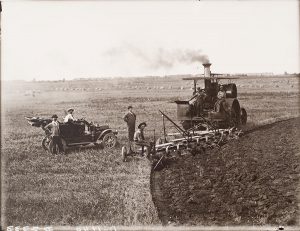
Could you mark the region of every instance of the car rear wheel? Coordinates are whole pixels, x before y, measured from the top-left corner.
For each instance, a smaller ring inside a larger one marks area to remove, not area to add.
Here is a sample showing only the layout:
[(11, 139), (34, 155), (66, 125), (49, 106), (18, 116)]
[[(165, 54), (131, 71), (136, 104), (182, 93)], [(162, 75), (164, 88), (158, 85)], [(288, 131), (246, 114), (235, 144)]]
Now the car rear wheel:
[(115, 135), (114, 134), (110, 132), (111, 133), (108, 133), (105, 135), (104, 136), (102, 140), (102, 141), (104, 148), (106, 148), (111, 149), (115, 147), (117, 143), (117, 139)]
[(43, 138), (42, 142), (42, 146), (45, 151), (48, 151), (49, 149), (50, 138), (47, 136)]
[(66, 152), (66, 147), (67, 147), (66, 143), (62, 138), (61, 142), (62, 150), (59, 150), (59, 148), (57, 144), (55, 148), (54, 149), (53, 140), (51, 139), (48, 146), (48, 150), (49, 150), (51, 154), (67, 153)]
[(55, 148), (54, 147), (52, 138), (49, 143), (48, 150), (49, 150), (51, 154), (58, 154), (59, 150), (57, 144)]

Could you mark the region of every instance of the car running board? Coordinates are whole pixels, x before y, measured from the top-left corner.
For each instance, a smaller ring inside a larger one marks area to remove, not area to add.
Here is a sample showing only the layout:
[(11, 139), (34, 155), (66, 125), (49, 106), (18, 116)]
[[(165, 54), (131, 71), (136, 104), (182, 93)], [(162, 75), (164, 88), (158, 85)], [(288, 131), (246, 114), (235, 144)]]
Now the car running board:
[(66, 144), (69, 146), (80, 145), (91, 144), (94, 142), (81, 142), (79, 143), (70, 143)]

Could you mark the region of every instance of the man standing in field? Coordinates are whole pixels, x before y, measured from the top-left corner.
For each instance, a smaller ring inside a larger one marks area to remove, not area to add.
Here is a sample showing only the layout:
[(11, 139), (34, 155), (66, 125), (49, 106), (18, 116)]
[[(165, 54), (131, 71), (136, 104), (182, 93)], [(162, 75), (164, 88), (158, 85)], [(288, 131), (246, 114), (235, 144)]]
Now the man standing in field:
[(57, 146), (60, 153), (61, 152), (63, 151), (63, 147), (60, 136), (59, 123), (57, 120), (58, 117), (55, 113), (52, 117), (53, 121), (44, 127), (51, 133), (51, 135), (53, 143), (53, 150), (50, 150), (54, 153), (52, 154), (57, 154)]
[(132, 106), (128, 106), (128, 111), (123, 118), (126, 123), (127, 123), (128, 131), (129, 147), (129, 152), (132, 152), (132, 149), (131, 145), (133, 141), (135, 131), (136, 117), (135, 113), (133, 112), (133, 108)]

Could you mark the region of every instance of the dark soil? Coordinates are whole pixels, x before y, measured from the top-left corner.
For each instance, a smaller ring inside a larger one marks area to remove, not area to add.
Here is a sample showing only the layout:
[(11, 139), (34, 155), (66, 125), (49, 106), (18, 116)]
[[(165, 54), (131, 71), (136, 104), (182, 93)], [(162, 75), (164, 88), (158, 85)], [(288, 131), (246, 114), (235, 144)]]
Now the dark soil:
[(155, 183), (159, 184), (161, 201), (158, 206), (158, 213), (163, 214), (162, 223), (169, 223), (193, 225), (295, 225), (299, 214), (298, 202), (297, 198), (300, 174), (300, 130), (300, 118), (276, 123), (243, 136), (238, 140), (232, 141), (219, 149), (209, 150), (204, 154), (193, 156), (189, 154), (178, 158), (158, 173), (159, 179), (156, 175)]

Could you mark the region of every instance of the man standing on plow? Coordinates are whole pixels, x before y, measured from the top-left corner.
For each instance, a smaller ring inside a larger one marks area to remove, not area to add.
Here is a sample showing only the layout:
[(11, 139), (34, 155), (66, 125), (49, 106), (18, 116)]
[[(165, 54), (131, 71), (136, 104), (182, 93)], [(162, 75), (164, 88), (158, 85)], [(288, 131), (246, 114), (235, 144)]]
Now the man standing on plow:
[(134, 152), (132, 150), (132, 143), (134, 140), (135, 129), (136, 121), (136, 116), (134, 112), (132, 111), (133, 107), (132, 106), (128, 106), (128, 111), (125, 115), (123, 119), (127, 124), (128, 129), (129, 151), (130, 153)]
[(52, 117), (53, 121), (47, 125), (46, 125), (44, 129), (48, 130), (51, 134), (53, 145), (53, 150), (49, 150), (54, 154), (57, 154), (57, 146), (59, 152), (64, 152), (62, 142), (60, 136), (59, 122), (57, 120), (58, 117), (55, 113)]

